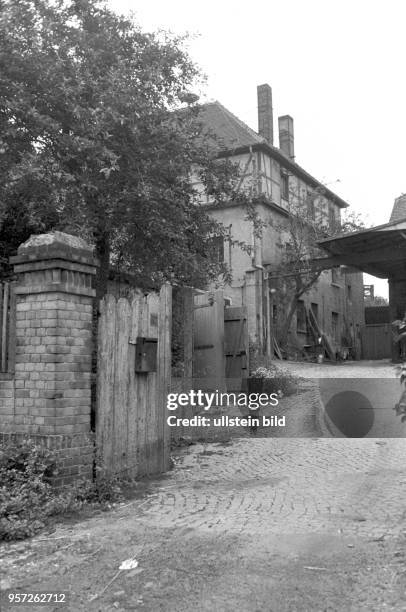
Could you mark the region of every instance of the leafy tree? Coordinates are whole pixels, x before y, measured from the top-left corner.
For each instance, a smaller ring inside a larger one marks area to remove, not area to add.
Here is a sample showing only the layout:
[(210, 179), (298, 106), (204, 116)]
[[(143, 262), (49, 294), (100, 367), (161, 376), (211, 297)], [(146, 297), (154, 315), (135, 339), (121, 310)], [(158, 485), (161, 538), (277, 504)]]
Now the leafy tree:
[(277, 230), (280, 237), (279, 243), (280, 259), (277, 265), (272, 267), (271, 273), (272, 283), (277, 292), (279, 301), (284, 313), (283, 319), (278, 329), (279, 341), (283, 347), (287, 347), (289, 332), (293, 318), (296, 312), (299, 300), (314, 287), (323, 271), (319, 265), (315, 265), (313, 260), (325, 255), (318, 245), (318, 241), (336, 234), (343, 234), (363, 228), (363, 223), (358, 213), (349, 212), (342, 219), (330, 217), (328, 213), (328, 203), (322, 186), (304, 194), (293, 193), (288, 208), (288, 214), (285, 220), (277, 224), (273, 223)]
[[(189, 90), (200, 85), (199, 72), (184, 50), (183, 38), (161, 33), (143, 33), (133, 21), (117, 15), (97, 0), (0, 0), (0, 255), (5, 259), (30, 233), (57, 229), (80, 235), (93, 243), (101, 263), (98, 286), (100, 296), (105, 291), (109, 263), (136, 275), (139, 284), (147, 288), (157, 286), (165, 280), (201, 285), (227, 271), (225, 265), (211, 257), (209, 248), (214, 236), (226, 236), (226, 229), (210, 217), (190, 179), (196, 175), (202, 188), (217, 203), (229, 197), (236, 185), (238, 170), (228, 162), (215, 160), (213, 138), (204, 133), (199, 118), (197, 99)], [(11, 237), (7, 233), (17, 225), (21, 229)]]

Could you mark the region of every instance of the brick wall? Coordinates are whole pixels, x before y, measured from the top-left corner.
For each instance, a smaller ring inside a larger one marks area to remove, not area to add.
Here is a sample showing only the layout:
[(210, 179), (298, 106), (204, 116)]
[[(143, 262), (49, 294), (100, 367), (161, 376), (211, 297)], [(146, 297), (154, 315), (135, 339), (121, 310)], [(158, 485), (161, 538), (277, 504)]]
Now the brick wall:
[(10, 427), (12, 427), (14, 422), (15, 408), (15, 385), (14, 376), (7, 374), (0, 374), (0, 417), (1, 429), (6, 430)]
[(0, 432), (0, 444), (4, 443), (13, 442), (17, 443), (28, 438), (36, 444), (42, 446), (55, 452), (57, 464), (57, 473), (51, 480), (55, 485), (60, 486), (71, 482), (77, 479), (91, 479), (93, 474), (94, 444), (94, 432), (89, 432), (85, 434), (73, 435), (49, 435), (31, 434), (11, 432)]
[(92, 302), (90, 297), (73, 295), (58, 292), (17, 296), (16, 328), (15, 405), (15, 430), (46, 434), (69, 434), (85, 432), (89, 429), (90, 373), (92, 342), (91, 324)]
[(84, 241), (60, 232), (33, 237), (19, 248), (17, 256), (11, 259), (18, 279), (14, 288), (16, 295), (16, 350), (14, 375), (4, 375), (0, 382), (0, 436), (31, 437), (48, 447), (58, 449), (60, 473), (58, 482), (65, 482), (77, 476), (92, 476), (94, 444), (91, 429), (91, 374), (93, 345), (92, 340), (92, 308), (94, 293), (92, 282), (97, 263), (93, 258), (92, 250)]

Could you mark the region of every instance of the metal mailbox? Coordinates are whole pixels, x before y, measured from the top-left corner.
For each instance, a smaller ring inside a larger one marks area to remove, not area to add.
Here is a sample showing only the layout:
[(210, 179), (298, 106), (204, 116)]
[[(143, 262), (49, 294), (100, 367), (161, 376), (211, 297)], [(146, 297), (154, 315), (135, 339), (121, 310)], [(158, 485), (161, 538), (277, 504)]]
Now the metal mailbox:
[(135, 372), (152, 372), (157, 371), (157, 348), (158, 342), (156, 338), (137, 337), (135, 348)]

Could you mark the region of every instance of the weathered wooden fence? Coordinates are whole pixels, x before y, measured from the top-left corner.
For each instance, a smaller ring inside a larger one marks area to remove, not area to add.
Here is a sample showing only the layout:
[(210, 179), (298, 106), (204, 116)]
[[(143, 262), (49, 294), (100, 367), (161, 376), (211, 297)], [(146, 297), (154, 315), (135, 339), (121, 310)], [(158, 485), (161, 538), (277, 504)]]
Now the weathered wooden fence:
[(96, 440), (99, 459), (103, 472), (111, 474), (124, 474), (135, 477), (159, 473), (169, 468), (170, 454), (170, 432), (167, 423), (166, 397), (170, 387), (171, 365), (171, 286), (164, 285), (159, 295), (153, 292), (147, 296), (134, 294), (131, 298), (117, 298), (108, 294), (101, 302), (98, 332), (97, 397), (96, 422)]

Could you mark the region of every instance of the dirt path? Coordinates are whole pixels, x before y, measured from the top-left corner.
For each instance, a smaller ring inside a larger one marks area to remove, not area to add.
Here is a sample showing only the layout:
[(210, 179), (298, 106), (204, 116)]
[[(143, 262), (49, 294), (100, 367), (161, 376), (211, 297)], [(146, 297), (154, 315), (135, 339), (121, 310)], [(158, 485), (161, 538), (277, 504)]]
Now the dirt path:
[[(41, 609), (88, 610), (215, 611), (357, 611), (406, 610), (405, 583), (405, 531), (406, 441), (402, 439), (380, 440), (244, 438), (225, 444), (194, 445), (181, 452), (176, 460), (176, 468), (165, 478), (153, 481), (144, 498), (73, 526), (61, 526), (44, 541), (42, 535), (30, 542), (3, 547), (1, 561), (4, 579), (18, 592), (68, 592), (69, 605)], [(140, 564), (136, 570), (124, 572), (96, 599), (116, 573), (121, 562), (134, 555)], [(27, 610), (26, 606), (7, 606), (3, 601), (2, 610)]]

